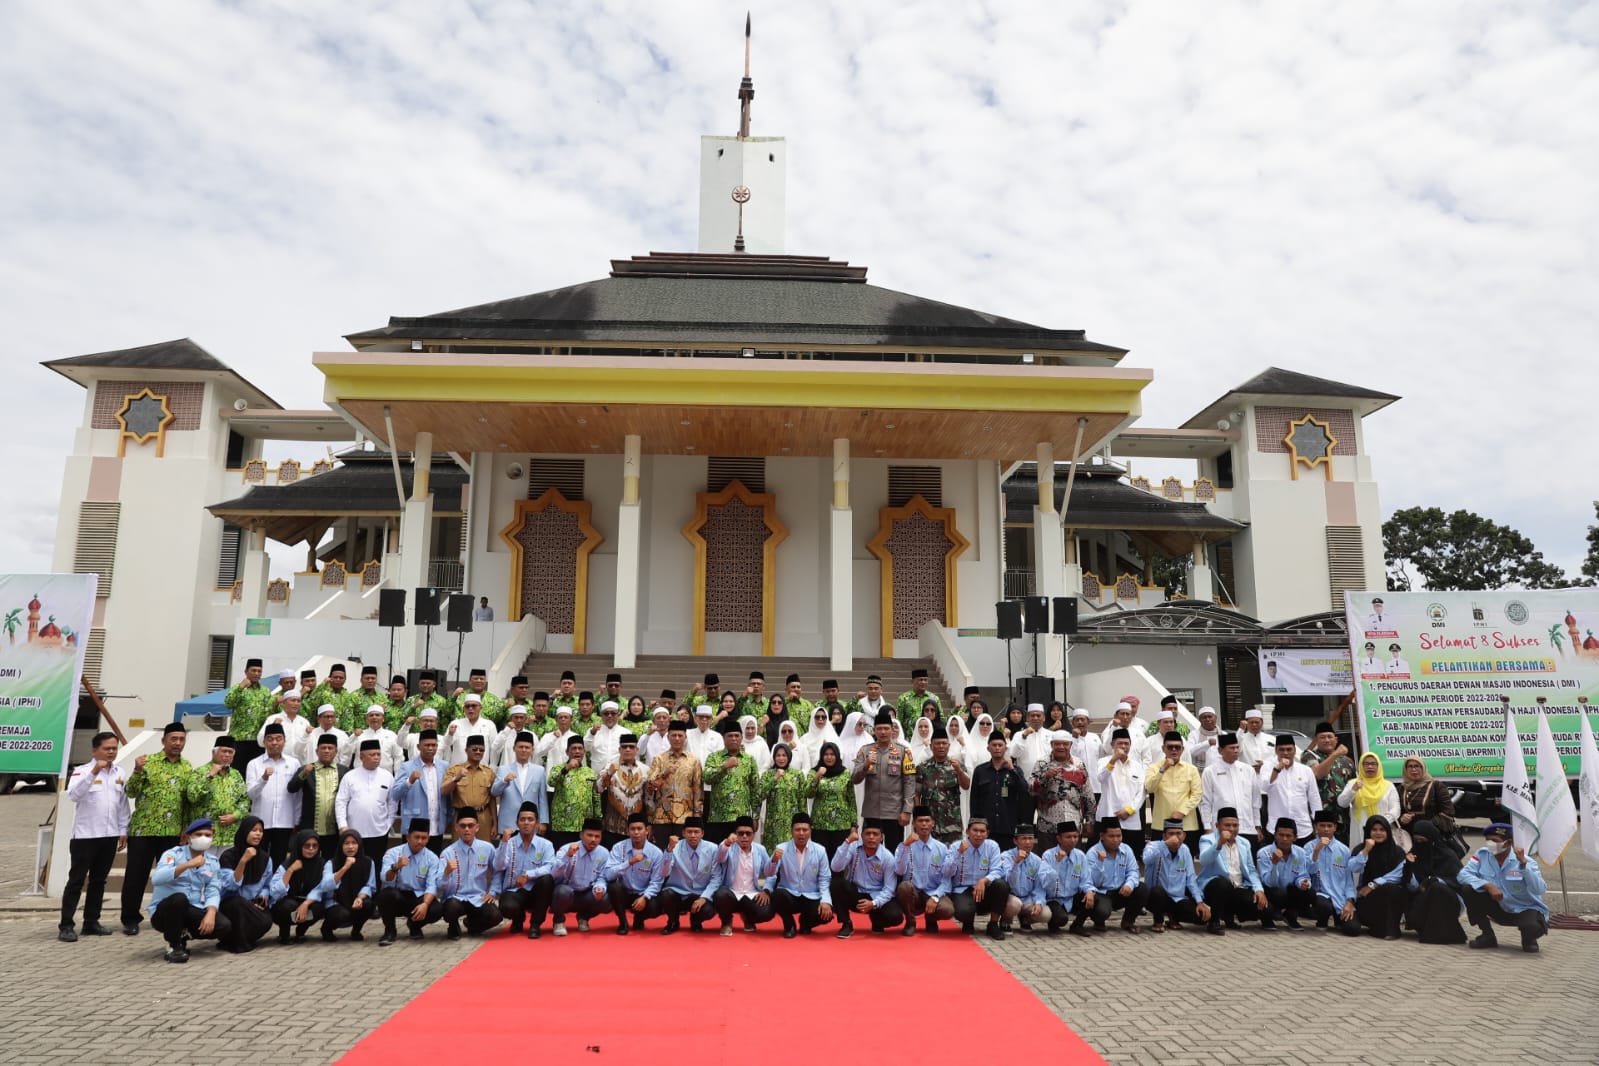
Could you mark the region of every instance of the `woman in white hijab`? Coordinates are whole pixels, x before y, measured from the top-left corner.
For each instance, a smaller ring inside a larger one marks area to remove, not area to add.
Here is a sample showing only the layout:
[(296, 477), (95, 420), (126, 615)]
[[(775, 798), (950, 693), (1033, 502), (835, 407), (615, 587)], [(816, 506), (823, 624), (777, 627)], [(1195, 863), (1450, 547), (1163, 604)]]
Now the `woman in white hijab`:
[(932, 757), (931, 743), (933, 728), (931, 719), (923, 715), (916, 720), (908, 746), (915, 763), (919, 765)]
[[(822, 745), (830, 742), (837, 744), (840, 738), (830, 721), (826, 706), (817, 706), (812, 712), (812, 717), (806, 733), (800, 742), (805, 750), (804, 760), (806, 769), (814, 769), (819, 765)], [(846, 773), (852, 768), (850, 763), (844, 762)]]
[(800, 741), (797, 728), (791, 720), (785, 719), (780, 723), (777, 736), (777, 742), (788, 746), (794, 761), (793, 769), (808, 770), (813, 768), (805, 762), (806, 755)]
[(988, 742), (991, 736), (995, 734), (994, 720), (990, 714), (984, 713), (979, 715), (974, 723), (972, 732), (966, 743), (965, 752), (965, 763), (969, 774), (975, 771), (977, 766), (989, 761)]
[(743, 751), (747, 752), (756, 760), (758, 771), (763, 772), (771, 767), (771, 759), (770, 750), (765, 739), (761, 736), (757, 719), (751, 715), (745, 715), (739, 719), (743, 738)]
[(949, 760), (958, 762), (964, 766), (968, 736), (963, 719), (957, 714), (951, 714), (946, 721), (946, 730), (949, 742)]
[(870, 722), (864, 712), (858, 711), (849, 713), (843, 724), (843, 732), (838, 741), (843, 762), (846, 767), (853, 768), (856, 755), (860, 749), (874, 742)]

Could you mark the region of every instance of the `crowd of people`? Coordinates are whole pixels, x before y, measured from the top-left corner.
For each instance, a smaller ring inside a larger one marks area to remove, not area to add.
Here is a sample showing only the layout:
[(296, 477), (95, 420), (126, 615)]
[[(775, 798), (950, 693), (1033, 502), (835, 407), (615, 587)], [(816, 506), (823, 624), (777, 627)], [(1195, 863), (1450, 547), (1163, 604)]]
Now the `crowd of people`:
[(323, 688), (313, 675), (267, 689), (254, 660), (226, 698), (233, 717), (202, 766), (185, 759), (185, 726), (166, 725), (160, 754), (119, 765), (117, 737), (103, 732), (66, 787), (76, 808), (58, 937), (75, 942), (81, 896), (84, 935), (110, 935), (101, 918), (105, 883), (117, 852), (127, 850), (119, 919), (123, 933), (137, 936), (145, 916), (166, 941), (168, 962), (187, 962), (189, 942), (212, 938), (227, 952), (250, 952), (275, 930), (278, 943), (363, 937), (375, 920), (383, 946), (442, 921), (448, 938), (494, 933), (565, 936), (605, 911), (617, 916), (616, 934), (709, 928), (725, 938), (776, 919), (788, 938), (829, 926), (835, 935), (936, 933), (943, 921), (1002, 940), (1014, 929), (1093, 936), (1117, 915), (1125, 933), (1303, 926), (1398, 939), (1406, 927), (1428, 943), (1465, 943), (1460, 914), (1478, 929), (1472, 948), (1495, 946), (1495, 924), (1517, 928), (1524, 951), (1536, 951), (1549, 919), (1538, 863), (1511, 844), (1508, 826), (1494, 822), (1474, 853), (1462, 846), (1448, 795), (1415, 760), (1392, 782), (1374, 755), (1355, 762), (1327, 722), (1302, 752), (1291, 735), (1266, 735), (1257, 711), (1235, 732), (1221, 730), (1212, 707), (1184, 726), (1170, 696), (1148, 722), (1131, 696), (1098, 732), (1082, 708), (1008, 705), (997, 720), (974, 687), (947, 713), (919, 670), (909, 691), (890, 702), (876, 677), (848, 701), (831, 679), (813, 704), (796, 674), (769, 696), (758, 672), (735, 694), (710, 673), (681, 701), (669, 690), (652, 702), (622, 696), (618, 673), (597, 693), (580, 692), (569, 670), (553, 692), (531, 692), (520, 675), (504, 697), (488, 693), (483, 670), (447, 697), (427, 674), (413, 696), (399, 677), (380, 698), (371, 672), (348, 694), (339, 668)]

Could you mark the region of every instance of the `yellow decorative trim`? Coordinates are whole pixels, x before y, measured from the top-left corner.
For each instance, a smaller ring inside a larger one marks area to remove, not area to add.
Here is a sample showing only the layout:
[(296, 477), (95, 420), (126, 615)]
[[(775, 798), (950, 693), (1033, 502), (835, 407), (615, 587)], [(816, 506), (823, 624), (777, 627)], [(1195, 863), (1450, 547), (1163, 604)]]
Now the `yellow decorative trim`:
[(695, 547), (695, 559), (693, 638), (693, 655), (705, 655), (706, 581), (708, 548), (701, 533), (712, 507), (724, 506), (735, 499), (747, 506), (761, 508), (768, 535), (763, 545), (762, 589), (762, 657), (775, 655), (775, 557), (777, 545), (787, 538), (788, 531), (778, 518), (775, 509), (775, 495), (770, 493), (751, 493), (739, 480), (734, 480), (717, 493), (701, 492), (696, 495), (696, 516), (682, 528), (682, 533)]
[(510, 612), (508, 620), (519, 621), (522, 616), (521, 597), (524, 547), (516, 538), (525, 526), (528, 515), (545, 511), (551, 507), (575, 515), (584, 540), (577, 548), (575, 562), (573, 635), (573, 654), (585, 654), (586, 636), (589, 555), (603, 542), (603, 536), (591, 523), (591, 504), (587, 501), (568, 501), (556, 488), (549, 488), (535, 500), (522, 499), (516, 500), (514, 518), (498, 535), (512, 550), (511, 585), (508, 597)]
[[(1332, 480), (1331, 458), (1339, 440), (1332, 434), (1329, 423), (1316, 418), (1307, 412), (1303, 417), (1288, 422), (1288, 431), (1282, 441), (1290, 453), (1290, 466), (1292, 479), (1297, 481), (1299, 464), (1303, 464), (1312, 469), (1322, 465), (1326, 480)], [(1314, 425), (1320, 427), (1326, 436), (1329, 443), (1325, 454), (1320, 456), (1306, 456), (1299, 453), (1294, 442), (1294, 433), (1296, 426)]]
[(880, 633), (881, 655), (886, 658), (894, 657), (894, 590), (893, 557), (886, 545), (892, 534), (896, 523), (918, 514), (931, 521), (941, 523), (951, 547), (945, 556), (945, 592), (944, 625), (958, 626), (958, 606), (956, 560), (969, 546), (969, 542), (957, 530), (954, 508), (934, 508), (922, 495), (916, 494), (904, 506), (880, 508), (880, 528), (867, 544), (868, 550), (880, 560)]
[[(114, 416), (120, 427), (117, 456), (123, 458), (128, 440), (141, 445), (153, 438), (156, 442), (156, 458), (164, 457), (164, 439), (167, 428), (175, 419), (175, 415), (170, 409), (167, 396), (155, 393), (146, 386), (140, 392), (125, 394), (122, 405)], [(163, 415), (155, 430), (141, 434), (128, 429), (126, 418), (133, 404), (146, 399), (158, 401)]]

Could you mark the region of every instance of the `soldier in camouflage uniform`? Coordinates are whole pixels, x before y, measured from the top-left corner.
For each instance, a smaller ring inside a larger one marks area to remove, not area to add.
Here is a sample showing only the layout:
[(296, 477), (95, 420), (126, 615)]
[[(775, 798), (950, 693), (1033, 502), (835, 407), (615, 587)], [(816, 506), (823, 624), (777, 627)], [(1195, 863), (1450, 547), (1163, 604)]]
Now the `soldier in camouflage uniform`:
[(126, 867), (121, 895), (121, 918), (124, 934), (137, 935), (143, 916), (140, 907), (154, 862), (166, 851), (177, 846), (178, 839), (188, 821), (186, 796), (191, 778), (197, 772), (182, 756), (187, 731), (180, 722), (172, 722), (163, 729), (163, 753), (158, 757), (139, 756), (126, 785), (126, 795), (136, 803), (129, 822)]

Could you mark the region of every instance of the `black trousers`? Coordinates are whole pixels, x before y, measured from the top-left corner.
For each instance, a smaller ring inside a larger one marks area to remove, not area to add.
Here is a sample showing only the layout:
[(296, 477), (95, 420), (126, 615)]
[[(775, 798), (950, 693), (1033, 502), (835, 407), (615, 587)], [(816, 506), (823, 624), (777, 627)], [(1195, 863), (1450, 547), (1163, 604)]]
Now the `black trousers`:
[(219, 910), (215, 918), (213, 929), (209, 934), (202, 935), (198, 928), (205, 916), (205, 910), (194, 906), (182, 894), (174, 894), (162, 900), (156, 907), (151, 918), (151, 926), (162, 933), (169, 945), (174, 948), (181, 948), (185, 934), (191, 939), (206, 939), (227, 937), (231, 931), (231, 924)]
[(1358, 915), (1352, 915), (1349, 920), (1345, 921), (1339, 917), (1340, 907), (1335, 907), (1330, 897), (1323, 895), (1315, 895), (1312, 907), (1312, 915), (1317, 921), (1330, 920), (1341, 934), (1352, 937), (1361, 935), (1361, 928)]
[(832, 894), (842, 928), (853, 928), (853, 918), (866, 917), (874, 931), (881, 932), (904, 923), (907, 919), (903, 908), (897, 899), (892, 898), (885, 904), (862, 915), (854, 909), (860, 901), (872, 899), (872, 894), (846, 882), (841, 876), (836, 876)]
[(820, 916), (820, 900), (801, 896), (780, 888), (771, 894), (773, 909), (781, 920), (785, 931), (796, 928), (796, 920), (799, 929), (807, 931), (824, 923)]
[(983, 900), (978, 903), (971, 888), (950, 893), (949, 898), (955, 918), (963, 928), (970, 928), (980, 912), (988, 914), (991, 921), (1003, 918), (1006, 904), (1010, 895), (1009, 884), (1002, 880), (986, 882)]
[(1097, 926), (1101, 926), (1108, 921), (1114, 912), (1118, 910), (1123, 911), (1122, 923), (1123, 927), (1131, 927), (1144, 909), (1150, 893), (1150, 885), (1141, 883), (1126, 895), (1122, 895), (1119, 889), (1095, 894), (1093, 906), (1086, 909), (1086, 917), (1091, 918)]
[(1296, 886), (1281, 888), (1268, 887), (1265, 889), (1273, 917), (1291, 917), (1298, 918), (1312, 913), (1315, 896), (1313, 890)]
[(285, 896), (272, 906), (271, 914), (280, 931), (280, 935), (286, 935), (291, 924), (295, 926), (298, 933), (302, 934), (313, 924), (321, 920), (326, 909), (322, 904), (315, 902), (309, 903), (307, 920), (303, 922), (296, 921), (295, 914), (301, 904), (306, 901), (302, 898)]
[(1205, 901), (1212, 911), (1212, 921), (1243, 921), (1260, 919), (1263, 915), (1255, 903), (1253, 890), (1247, 885), (1233, 886), (1227, 877), (1215, 877), (1206, 883), (1202, 892)]
[(348, 927), (355, 933), (359, 933), (366, 922), (374, 916), (375, 902), (369, 898), (359, 909), (335, 901), (326, 905), (323, 916), (323, 929), (324, 933), (341, 928)]
[(67, 881), (62, 893), (60, 929), (73, 929), (77, 905), (87, 883), (87, 893), (84, 903), (84, 922), (86, 926), (98, 923), (102, 911), (105, 887), (117, 850), (118, 837), (97, 837), (93, 838), (74, 838), (69, 841), (70, 866)]
[(1065, 901), (1057, 899), (1048, 900), (1048, 907), (1050, 914), (1048, 925), (1049, 931), (1056, 932), (1065, 927), (1075, 914), (1079, 919), (1079, 926), (1085, 910), (1082, 894), (1078, 893), (1072, 899), (1070, 903), (1070, 909)]
[(1400, 933), (1402, 919), (1409, 901), (1408, 889), (1399, 884), (1374, 885), (1369, 895), (1356, 897), (1356, 914), (1362, 926), (1372, 931), (1374, 935), (1385, 937), (1397, 937)]
[(1472, 889), (1462, 885), (1461, 893), (1466, 909), (1469, 923), (1478, 927), (1485, 933), (1492, 933), (1492, 923), (1519, 928), (1523, 943), (1536, 941), (1548, 932), (1548, 923), (1542, 914), (1534, 910), (1511, 912), (1505, 910), (1500, 901), (1495, 900), (1484, 890)]
[(272, 860), (274, 865), (281, 869), (286, 865), (285, 858), (293, 836), (297, 830), (290, 828), (278, 828), (274, 829), (265, 829), (263, 833), (263, 844)]
[(386, 835), (375, 837), (362, 837), (361, 852), (372, 861), (380, 871), (382, 860), (389, 846), (389, 839)]
[(145, 836), (131, 835), (128, 839), (123, 883), (120, 898), (121, 911), (120, 918), (122, 924), (138, 926), (143, 917), (140, 908), (149, 880), (151, 870), (155, 862), (163, 852), (176, 846), (179, 838), (175, 836)]
[(454, 898), (444, 901), (442, 909), (443, 918), (451, 929), (456, 929), (463, 920), (468, 933), (479, 935), (491, 931), (500, 925), (503, 920), (496, 900), (491, 897), (487, 902), (475, 904), (462, 899)]
[(1198, 924), (1200, 920), (1195, 901), (1185, 896), (1174, 900), (1161, 886), (1151, 886), (1147, 899), (1147, 907), (1154, 922), (1173, 921), (1184, 921)]
[(223, 897), (218, 913), (226, 916), (231, 927), (229, 933), (218, 937), (219, 945), (230, 952), (239, 953), (252, 949), (272, 928), (273, 920), (269, 910), (238, 895)]
[[(862, 827), (862, 833), (867, 828), (877, 828), (883, 833), (886, 846), (890, 848), (897, 848), (905, 841), (906, 827), (901, 825), (897, 818), (869, 818), (864, 820)], [(1006, 848), (1002, 844), (1001, 851)]]
[(552, 918), (555, 924), (563, 924), (567, 912), (575, 913), (580, 920), (591, 919), (611, 908), (607, 893), (596, 898), (592, 887), (578, 890), (567, 884), (560, 884), (554, 888), (551, 904)]
[(418, 930), (423, 926), (440, 920), (442, 916), (442, 902), (436, 899), (430, 903), (422, 921), (417, 923), (410, 917), (415, 908), (422, 903), (422, 897), (412, 892), (399, 890), (391, 886), (380, 889), (377, 899), (377, 911), (382, 920), (385, 933), (395, 933), (397, 920), (403, 916), (410, 930)]
[(643, 921), (659, 916), (663, 911), (663, 905), (659, 895), (646, 900), (644, 908), (639, 912), (632, 909), (634, 902), (642, 897), (642, 893), (627, 888), (620, 877), (608, 882), (607, 892), (619, 921), (626, 921), (629, 914), (633, 917), (636, 927), (640, 927)]
[(731, 889), (723, 888), (713, 894), (712, 902), (724, 927), (730, 926), (733, 917), (736, 912), (749, 925), (758, 925), (771, 920), (774, 916), (775, 912), (770, 896), (764, 904), (758, 902), (756, 897), (738, 897)]
[(670, 889), (662, 889), (656, 898), (659, 912), (665, 915), (670, 923), (676, 923), (684, 912), (688, 913), (692, 930), (699, 931), (705, 923), (715, 912), (709, 901), (696, 912), (692, 910), (694, 901), (701, 898), (698, 893), (685, 893)]
[(552, 875), (543, 875), (530, 881), (524, 888), (508, 890), (500, 894), (499, 903), (501, 914), (510, 922), (513, 929), (520, 929), (525, 918), (532, 929), (541, 926), (549, 910), (555, 887)]

